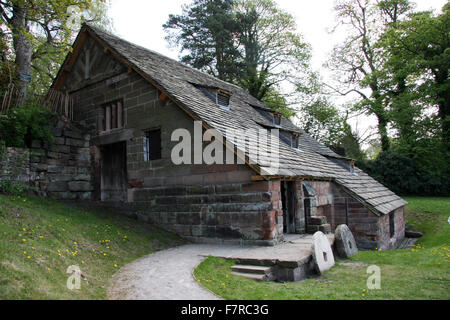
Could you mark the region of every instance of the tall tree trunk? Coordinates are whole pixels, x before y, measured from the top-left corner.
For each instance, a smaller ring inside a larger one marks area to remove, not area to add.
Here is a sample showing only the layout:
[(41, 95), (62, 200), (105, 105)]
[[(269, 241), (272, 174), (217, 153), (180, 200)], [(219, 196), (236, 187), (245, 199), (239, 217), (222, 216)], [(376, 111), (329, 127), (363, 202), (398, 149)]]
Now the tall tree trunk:
[(385, 118), (384, 116), (377, 114), (378, 124), (378, 131), (380, 135), (381, 139), (381, 143), (382, 151), (384, 152), (389, 150), (390, 148), (390, 143), (387, 131), (387, 126), (388, 122)]
[(26, 35), (29, 30), (27, 25), (26, 10), (23, 6), (14, 6), (13, 9), (12, 25), (13, 41), (14, 48), (16, 56), (15, 61), (18, 78), (15, 83), (18, 88), (19, 92), (20, 101), (23, 102), (27, 94), (27, 89), (32, 66), (31, 64), (32, 50), (32, 45)]

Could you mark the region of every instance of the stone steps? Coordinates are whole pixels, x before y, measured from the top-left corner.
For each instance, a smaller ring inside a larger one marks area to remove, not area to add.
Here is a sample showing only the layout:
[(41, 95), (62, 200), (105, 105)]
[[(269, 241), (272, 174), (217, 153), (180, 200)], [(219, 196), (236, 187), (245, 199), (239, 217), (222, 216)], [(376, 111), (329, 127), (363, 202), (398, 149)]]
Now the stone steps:
[(231, 274), (248, 278), (253, 279), (259, 281), (269, 281), (267, 280), (266, 279), (266, 275), (253, 274), (247, 273), (231, 272)]
[(420, 239), (417, 238), (404, 238), (398, 243), (397, 248), (398, 249), (410, 249), (414, 247), (416, 242)]
[(307, 219), (307, 223), (306, 230), (307, 233), (313, 234), (318, 231), (320, 231), (326, 234), (332, 233), (331, 232), (331, 226), (327, 221), (326, 217), (324, 216), (312, 216)]
[(269, 281), (273, 278), (272, 273), (272, 268), (270, 267), (265, 266), (245, 265), (236, 265), (231, 267), (232, 271), (231, 273), (234, 275), (241, 276), (260, 281)]
[(271, 271), (271, 267), (264, 266), (244, 265), (234, 265), (236, 266), (232, 266), (231, 269), (236, 272), (250, 273), (255, 274), (269, 274)]

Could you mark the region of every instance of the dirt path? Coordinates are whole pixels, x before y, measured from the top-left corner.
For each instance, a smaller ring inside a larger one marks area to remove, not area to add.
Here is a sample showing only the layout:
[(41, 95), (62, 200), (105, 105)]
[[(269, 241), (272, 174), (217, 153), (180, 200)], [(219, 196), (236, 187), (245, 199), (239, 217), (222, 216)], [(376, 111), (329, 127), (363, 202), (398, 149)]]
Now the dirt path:
[(219, 246), (190, 244), (165, 250), (146, 256), (131, 263), (120, 269), (112, 278), (108, 290), (108, 298), (115, 300), (119, 299), (142, 300), (215, 300), (220, 298), (197, 283), (192, 274), (195, 267), (209, 255), (224, 255), (237, 250), (243, 250), (238, 247)]
[(249, 259), (283, 261), (301, 261), (311, 255), (312, 235), (298, 235), (289, 238), (283, 243), (273, 247), (246, 247), (226, 245), (215, 245), (189, 244), (157, 252), (137, 260), (121, 268), (112, 278), (108, 290), (108, 298), (113, 299), (154, 300), (211, 300), (220, 298), (200, 285), (193, 277), (193, 272), (196, 266), (202, 262), (207, 256), (212, 256), (236, 259)]

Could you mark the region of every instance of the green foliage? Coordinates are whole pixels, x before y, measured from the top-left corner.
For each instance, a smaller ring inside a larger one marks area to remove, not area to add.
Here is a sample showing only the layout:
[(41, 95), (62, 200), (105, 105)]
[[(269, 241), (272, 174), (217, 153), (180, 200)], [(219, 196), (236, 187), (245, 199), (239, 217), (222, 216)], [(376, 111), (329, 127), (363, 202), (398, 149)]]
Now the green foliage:
[(286, 115), (293, 115), (287, 106), (289, 103), (278, 93), (282, 83), (304, 81), (305, 75), (309, 65), (310, 49), (297, 32), (294, 17), (278, 8), (275, 2), (271, 0), (234, 1), (228, 0), (196, 0), (184, 8), (182, 15), (170, 15), (168, 20), (163, 26), (168, 35), (166, 39), (173, 45), (179, 46), (183, 62), (187, 63), (196, 68), (212, 74), (223, 80), (235, 83), (247, 89), (251, 95), (268, 103), (268, 106), (273, 107)]
[(240, 55), (239, 60), (244, 67), (237, 75), (237, 83), (248, 89), (251, 95), (261, 100), (268, 94), (271, 88), (282, 83), (295, 83), (307, 80), (309, 74), (310, 46), (303, 39), (297, 30), (294, 16), (278, 7), (274, 0), (246, 0), (244, 1), (236, 1), (234, 8), (238, 29), (236, 33)]
[(0, 180), (0, 193), (6, 194), (7, 195), (18, 196), (22, 196), (30, 189), (28, 185), (25, 184), (15, 180), (5, 179), (7, 180)]
[[(73, 39), (80, 26), (77, 22), (92, 22), (107, 27), (111, 26), (106, 14), (108, 7), (108, 0), (58, 0), (54, 1), (38, 0), (29, 1), (17, 0), (6, 0), (0, 2), (0, 36), (11, 50), (7, 59), (11, 65), (15, 64), (17, 73), (24, 73), (32, 76), (32, 81), (29, 86), (32, 93), (43, 94), (47, 90), (65, 57), (69, 53)], [(16, 78), (15, 82), (18, 87), (28, 86), (27, 82), (23, 82)]]
[(183, 13), (180, 15), (169, 15), (167, 22), (162, 26), (168, 34), (166, 38), (171, 44), (180, 46), (180, 53), (187, 52), (182, 56), (181, 61), (201, 70), (212, 74), (223, 80), (234, 81), (236, 70), (236, 61), (235, 59), (238, 54), (233, 42), (233, 33), (236, 27), (232, 12), (233, 1), (229, 0), (195, 0), (188, 6), (183, 6)]
[(437, 174), (426, 170), (420, 167), (417, 161), (411, 158), (395, 152), (392, 151), (388, 152), (382, 152), (375, 160), (356, 163), (360, 168), (394, 192), (400, 195), (435, 195), (450, 196), (450, 175), (448, 171)]
[(51, 146), (53, 142), (53, 137), (51, 133), (52, 123), (54, 116), (49, 110), (33, 104), (31, 104), (21, 107), (12, 109), (6, 114), (0, 115), (0, 136), (5, 143), (7, 147), (30, 147), (32, 140), (40, 140)]
[(349, 158), (356, 160), (364, 160), (366, 157), (365, 153), (362, 151), (359, 140), (356, 133), (353, 132), (350, 125), (348, 124), (347, 120), (344, 120), (342, 135), (332, 144), (330, 146), (335, 152)]
[(327, 99), (319, 97), (319, 98), (313, 101), (309, 104), (304, 104), (299, 110), (299, 115), (298, 117), (300, 125), (307, 133), (317, 140), (327, 145), (333, 145), (343, 136), (343, 124), (344, 120), (336, 107), (330, 103)]
[(6, 35), (2, 32), (1, 27), (1, 22), (0, 25), (0, 94), (7, 90), (12, 81), (15, 77), (15, 68), (10, 58), (11, 53), (7, 41)]
[(447, 150), (450, 150), (450, 81), (449, 77), (450, 63), (450, 39), (448, 34), (450, 27), (450, 2), (444, 6), (442, 14), (436, 15), (429, 11), (413, 13), (407, 18), (392, 26), (384, 33), (380, 43), (380, 48), (385, 51), (386, 61), (385, 65), (387, 94), (386, 95), (387, 103), (392, 104), (392, 110), (400, 115), (395, 120), (401, 130), (408, 133), (411, 126), (418, 117), (425, 115), (430, 109), (434, 115), (437, 110), (443, 135)]
[(295, 115), (295, 111), (290, 108), (286, 99), (280, 92), (280, 91), (272, 87), (272, 88), (269, 89), (264, 97), (261, 101), (268, 107), (283, 114), (284, 117), (289, 118)]

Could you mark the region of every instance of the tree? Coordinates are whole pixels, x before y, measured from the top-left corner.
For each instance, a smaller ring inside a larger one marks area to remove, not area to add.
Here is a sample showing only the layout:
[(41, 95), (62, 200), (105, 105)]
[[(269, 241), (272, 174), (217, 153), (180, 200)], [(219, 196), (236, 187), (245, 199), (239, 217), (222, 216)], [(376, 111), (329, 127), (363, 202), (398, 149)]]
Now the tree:
[(378, 132), (380, 136), (382, 150), (387, 151), (391, 145), (388, 134), (388, 127), (390, 120), (389, 111), (384, 102), (383, 73), (384, 67), (383, 52), (377, 45), (383, 31), (397, 22), (412, 8), (408, 0), (394, 0), (378, 1), (378, 6), (368, 0), (339, 0), (335, 8), (340, 25), (347, 26), (348, 36), (344, 42), (334, 48), (331, 60), (328, 66), (338, 74), (340, 83), (344, 84), (345, 88), (334, 89), (342, 95), (356, 93), (360, 98), (359, 102), (353, 107), (358, 110), (364, 110), (368, 113), (376, 116), (378, 123)]
[(7, 39), (5, 35), (2, 31), (0, 26), (0, 93), (8, 89), (14, 77), (15, 77), (13, 64), (11, 60), (11, 53), (7, 43)]
[[(15, 83), (22, 97), (26, 97), (28, 85), (33, 74), (33, 80), (47, 88), (57, 69), (62, 60), (69, 50), (73, 34), (76, 30), (72, 30), (67, 22), (72, 18), (68, 13), (68, 8), (78, 8), (81, 20), (106, 22), (103, 17), (107, 7), (105, 0), (59, 0), (55, 1), (33, 0), (0, 0), (0, 21), (3, 32), (9, 37), (12, 44), (15, 64), (15, 71), (17, 75)], [(80, 13), (84, 10), (84, 14)]]
[[(450, 61), (450, 39), (449, 35), (450, 25), (450, 2), (444, 6), (442, 14), (436, 16), (431, 12), (422, 12), (411, 14), (409, 18), (396, 24), (395, 28), (388, 29), (384, 36), (382, 44), (387, 53), (386, 69), (390, 70), (393, 79), (397, 79), (398, 84), (392, 91), (400, 106), (394, 110), (401, 111), (398, 122), (402, 130), (407, 132), (415, 124), (406, 122), (401, 119), (409, 119), (411, 114), (417, 117), (423, 114), (423, 109), (437, 107), (437, 113), (441, 123), (442, 137), (448, 151), (450, 151), (450, 81), (449, 77)], [(421, 106), (419, 110), (405, 103), (409, 101), (414, 101), (416, 106)], [(402, 136), (406, 136), (403, 131)]]
[[(296, 31), (295, 20), (291, 15), (279, 9), (273, 0), (256, 0), (242, 1), (220, 0), (196, 0), (188, 6), (184, 7), (181, 15), (170, 15), (168, 21), (163, 26), (168, 33), (167, 40), (173, 45), (178, 45), (182, 54), (186, 52), (182, 57), (182, 61), (196, 68), (210, 73), (220, 78), (237, 84), (247, 89), (251, 95), (270, 104), (276, 101), (288, 106), (290, 102), (281, 98), (280, 89), (282, 83), (294, 83), (301, 79), (308, 67), (310, 52), (309, 46), (303, 42), (302, 38)], [(290, 111), (283, 107), (287, 115)]]
[(183, 6), (183, 10), (181, 15), (176, 15), (170, 14), (167, 22), (162, 26), (168, 34), (166, 39), (171, 45), (180, 46), (180, 53), (186, 53), (182, 56), (181, 61), (203, 71), (205, 71), (223, 80), (234, 81), (236, 71), (234, 63), (236, 58), (239, 54), (234, 41), (233, 36), (236, 26), (232, 11), (233, 0), (195, 0), (189, 5)]
[(335, 145), (342, 137), (344, 133), (344, 118), (336, 107), (325, 97), (318, 97), (308, 104), (302, 104), (297, 111), (298, 111), (297, 116), (298, 121), (301, 128), (315, 139), (326, 145)]
[(239, 42), (240, 56), (244, 68), (239, 75), (237, 80), (240, 85), (248, 89), (251, 94), (261, 101), (270, 90), (284, 82), (294, 84), (305, 79), (308, 75), (310, 56), (310, 46), (304, 42), (301, 35), (297, 33), (295, 20), (293, 16), (277, 7), (276, 3), (271, 0), (248, 0), (236, 2), (235, 9), (238, 27), (237, 38)]

